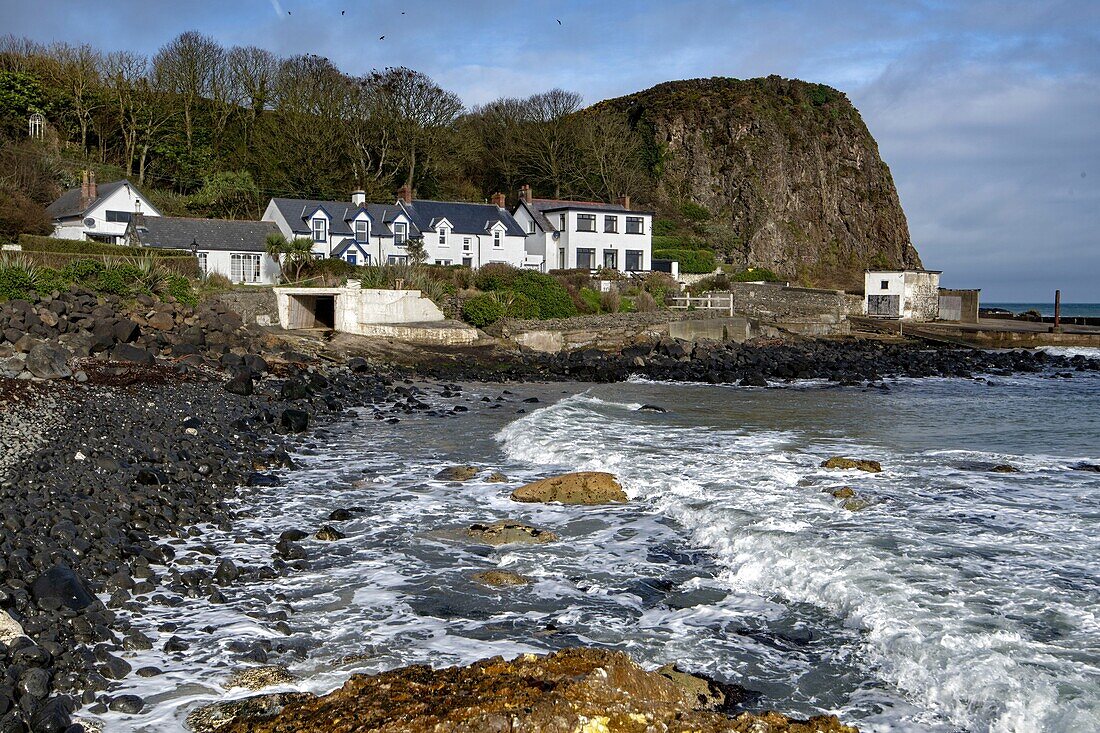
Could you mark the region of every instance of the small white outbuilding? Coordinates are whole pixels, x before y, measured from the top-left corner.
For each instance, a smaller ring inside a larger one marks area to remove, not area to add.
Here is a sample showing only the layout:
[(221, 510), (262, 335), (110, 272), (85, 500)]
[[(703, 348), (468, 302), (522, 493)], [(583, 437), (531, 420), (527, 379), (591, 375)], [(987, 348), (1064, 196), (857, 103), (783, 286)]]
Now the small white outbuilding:
[(939, 282), (942, 271), (920, 270), (866, 270), (865, 275), (865, 314), (871, 317), (921, 321), (937, 321), (939, 314)]

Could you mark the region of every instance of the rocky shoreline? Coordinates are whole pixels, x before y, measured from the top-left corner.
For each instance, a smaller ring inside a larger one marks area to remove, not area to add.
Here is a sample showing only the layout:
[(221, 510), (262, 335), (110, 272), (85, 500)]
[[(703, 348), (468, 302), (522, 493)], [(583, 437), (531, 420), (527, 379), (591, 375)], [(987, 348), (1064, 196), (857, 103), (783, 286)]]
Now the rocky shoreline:
[[(543, 380), (616, 381), (635, 375), (658, 379), (765, 386), (778, 380), (820, 378), (844, 385), (897, 377), (1001, 375), (1042, 372), (1059, 379), (1100, 368), (1100, 360), (1058, 357), (1039, 352), (986, 352), (853, 342), (693, 346), (670, 340), (630, 347), (617, 354), (587, 351), (551, 356), (504, 354), (489, 362), (428, 360), (409, 373), (359, 359), (323, 366), (215, 304), (194, 309), (150, 299), (132, 306), (78, 292), (33, 303), (9, 302), (0, 310), (0, 353), (6, 376), (0, 376), (0, 494), (5, 509), (0, 541), (0, 733), (34, 731), (77, 733), (85, 728), (72, 722), (73, 711), (138, 713), (146, 703), (138, 697), (112, 694), (117, 681), (131, 674), (157, 675), (158, 669), (133, 670), (121, 652), (149, 648), (154, 642), (125, 619), (156, 599), (157, 588), (220, 602), (238, 582), (269, 579), (306, 565), (295, 538), (282, 537), (269, 564), (245, 568), (224, 560), (210, 572), (177, 555), (175, 539), (201, 540), (203, 525), (230, 526), (234, 515), (228, 502), (240, 492), (277, 481), (270, 471), (294, 466), (287, 450), (320, 424), (344, 418), (352, 407), (373, 406), (375, 419), (395, 421), (410, 412), (447, 415), (424, 399), (423, 387), (405, 377), (453, 380)], [(847, 730), (842, 727), (790, 728), (794, 730)], [(170, 637), (163, 644), (187, 644), (189, 640)], [(459, 386), (447, 383), (437, 388), (459, 393)]]

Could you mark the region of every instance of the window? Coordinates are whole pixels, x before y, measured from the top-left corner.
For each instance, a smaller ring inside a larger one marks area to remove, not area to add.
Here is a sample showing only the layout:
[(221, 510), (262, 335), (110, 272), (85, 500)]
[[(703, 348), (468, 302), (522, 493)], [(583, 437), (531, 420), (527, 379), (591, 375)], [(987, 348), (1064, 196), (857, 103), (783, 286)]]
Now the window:
[(889, 288), (889, 281), (887, 280), (882, 280), (881, 283), (881, 289), (884, 290), (888, 290)]
[(406, 264), (408, 260), (408, 256), (392, 255), (387, 256), (387, 264)]
[(198, 265), (201, 277), (205, 277), (208, 273), (207, 265), (208, 267), (207, 252), (197, 252), (196, 257), (198, 261)]
[(463, 267), (472, 268), (473, 261), (471, 257), (462, 257), (462, 263)]
[(369, 222), (365, 220), (357, 220), (355, 223), (355, 241), (362, 243), (368, 241), (368, 226)]
[(452, 264), (452, 260), (448, 259), (439, 259), (435, 261), (435, 265), (442, 266), (449, 266)]
[(399, 246), (403, 246), (407, 238), (407, 224), (402, 222), (394, 224), (394, 232), (395, 244)]
[(565, 248), (559, 248), (559, 262), (558, 266), (562, 269), (566, 269), (567, 267), (566, 252)]
[(595, 248), (577, 248), (577, 268), (590, 270), (595, 268)]
[(447, 246), (447, 240), (448, 230), (444, 227), (440, 227), (438, 231), (438, 242), (440, 246)]
[(596, 232), (596, 215), (592, 214), (577, 214), (577, 231), (592, 232)]
[(106, 222), (112, 222), (129, 223), (132, 218), (132, 212), (116, 211), (112, 211), (108, 210), (106, 213)]
[(327, 239), (327, 220), (323, 218), (314, 218), (312, 222), (313, 242), (325, 242)]
[(603, 267), (611, 269), (618, 269), (618, 264), (617, 251), (613, 249), (605, 249), (603, 253)]
[(643, 270), (643, 251), (639, 250), (627, 250), (625, 257), (625, 268), (627, 271), (634, 272)]
[(567, 215), (563, 213), (559, 215), (559, 231), (565, 231), (567, 228)]
[(471, 251), (471, 238), (467, 237), (463, 239), (463, 251), (467, 252)]
[(260, 281), (261, 256), (258, 254), (245, 254), (233, 253), (231, 256), (231, 280), (235, 283), (254, 283)]
[(626, 233), (631, 234), (643, 234), (643, 217), (626, 217)]
[(604, 216), (604, 233), (618, 233), (618, 216)]
[(527, 232), (530, 234), (534, 234), (536, 230), (535, 220), (531, 219), (528, 223)]
[(347, 253), (345, 256), (345, 261), (352, 265), (357, 265), (358, 263), (357, 259), (357, 255), (353, 253)]
[(496, 230), (493, 234), (493, 244), (494, 248), (501, 248), (503, 244), (502, 231)]

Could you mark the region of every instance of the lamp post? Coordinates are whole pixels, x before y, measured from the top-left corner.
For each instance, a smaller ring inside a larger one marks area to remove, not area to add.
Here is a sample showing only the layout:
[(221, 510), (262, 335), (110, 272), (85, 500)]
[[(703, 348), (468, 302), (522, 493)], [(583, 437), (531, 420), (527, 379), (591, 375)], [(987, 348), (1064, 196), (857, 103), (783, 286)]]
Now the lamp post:
[(198, 246), (197, 239), (193, 237), (193, 240), (190, 246), (191, 251), (192, 255), (197, 257)]

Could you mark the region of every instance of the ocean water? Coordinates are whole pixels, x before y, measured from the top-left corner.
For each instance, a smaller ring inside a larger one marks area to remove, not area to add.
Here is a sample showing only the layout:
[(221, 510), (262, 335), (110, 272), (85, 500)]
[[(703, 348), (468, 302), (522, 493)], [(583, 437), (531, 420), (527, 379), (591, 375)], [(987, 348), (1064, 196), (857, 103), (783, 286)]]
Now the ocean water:
[[(238, 507), (247, 514), (230, 533), (207, 527), (201, 537), (176, 541), (181, 560), (208, 567), (211, 547), (245, 566), (269, 562), (278, 533), (293, 526), (313, 532), (336, 507), (360, 506), (367, 511), (339, 525), (348, 538), (331, 544), (305, 539), (311, 567), (280, 579), (235, 585), (226, 604), (170, 595), (131, 620), (157, 641), (154, 650), (127, 653), (133, 666), (157, 665), (165, 674), (127, 680), (121, 690), (145, 696), (147, 707), (138, 717), (109, 713), (101, 719), (111, 731), (180, 731), (188, 710), (201, 703), (255, 693), (223, 687), (248, 644), (265, 643), (272, 663), (286, 664), (303, 682), (277, 689), (332, 690), (354, 672), (376, 672), (411, 663), (443, 665), (586, 644), (623, 649), (647, 666), (675, 662), (757, 691), (755, 706), (793, 714), (835, 713), (866, 731), (993, 731), (1092, 733), (1100, 727), (1100, 474), (1073, 469), (1080, 462), (1100, 463), (1100, 377), (1029, 376), (994, 380), (901, 380), (881, 388), (836, 388), (810, 382), (769, 389), (635, 382), (612, 385), (527, 385), (508, 388), (472, 384), (462, 397), (431, 400), (471, 408), (454, 418), (410, 417), (391, 427), (364, 416), (332, 427), (303, 448), (284, 485), (243, 494)], [(569, 507), (511, 503), (510, 489), (534, 478), (579, 469), (614, 471), (632, 499), (621, 507)], [(515, 518), (555, 531), (560, 543), (493, 548), (469, 544), (462, 532), (471, 522)], [(432, 478), (441, 467), (468, 462), (507, 474), (509, 483), (446, 483)], [(512, 569), (533, 579), (527, 587), (497, 592), (476, 586), (469, 575), (488, 568)], [(818, 464), (833, 454), (881, 460), (882, 474), (827, 471)], [(850, 485), (869, 505), (853, 513), (827, 492)], [(184, 653), (159, 651), (172, 633), (192, 642)], [(992, 473), (989, 468), (1007, 462), (1020, 473)], [(664, 406), (665, 413), (638, 411), (643, 402)]]
[[(1044, 316), (1054, 316), (1054, 303), (999, 302), (981, 303), (981, 307), (993, 307), (1006, 309), (1018, 314), (1034, 309)], [(1061, 305), (1061, 313), (1063, 317), (1087, 317), (1100, 318), (1100, 303), (1063, 303)]]

